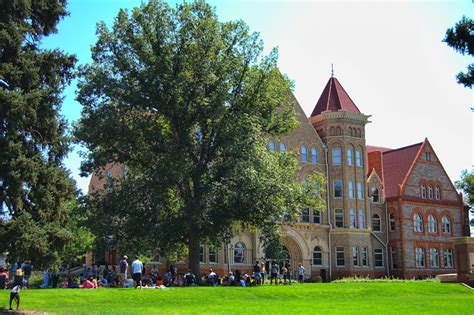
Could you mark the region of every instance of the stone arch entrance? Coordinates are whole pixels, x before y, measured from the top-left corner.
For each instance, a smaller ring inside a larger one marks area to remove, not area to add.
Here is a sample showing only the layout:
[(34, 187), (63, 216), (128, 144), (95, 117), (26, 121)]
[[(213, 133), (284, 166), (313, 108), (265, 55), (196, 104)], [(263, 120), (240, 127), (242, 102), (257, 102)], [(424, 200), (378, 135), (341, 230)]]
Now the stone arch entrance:
[(289, 236), (285, 236), (282, 243), (284, 251), (287, 253), (287, 261), (284, 263), (288, 262), (291, 266), (292, 279), (297, 279), (297, 268), (299, 263), (303, 263), (303, 257), (301, 248), (295, 239)]

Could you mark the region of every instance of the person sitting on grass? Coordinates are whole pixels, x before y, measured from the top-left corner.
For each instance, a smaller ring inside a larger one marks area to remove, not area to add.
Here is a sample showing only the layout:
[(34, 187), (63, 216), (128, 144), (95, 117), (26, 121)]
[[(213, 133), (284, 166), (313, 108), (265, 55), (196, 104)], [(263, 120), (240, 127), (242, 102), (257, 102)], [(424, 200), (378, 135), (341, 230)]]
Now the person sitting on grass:
[(93, 281), (92, 282), (92, 278), (87, 278), (89, 279), (84, 280), (83, 284), (79, 287), (81, 288), (88, 289), (92, 289), (97, 288), (97, 287)]
[(192, 272), (191, 269), (188, 269), (188, 271), (184, 276), (184, 286), (194, 286), (196, 281), (196, 277), (195, 276)]
[(1, 268), (0, 266), (0, 289), (3, 290), (5, 289), (8, 282), (8, 273), (6, 269), (2, 266)]
[(11, 290), (10, 296), (9, 309), (10, 310), (12, 310), (12, 302), (15, 301), (16, 305), (16, 309), (18, 310), (20, 303), (20, 293), (21, 285), (16, 284)]
[(215, 286), (217, 282), (217, 278), (218, 278), (216, 273), (214, 272), (212, 268), (211, 267), (210, 272), (208, 276), (208, 280), (210, 285)]

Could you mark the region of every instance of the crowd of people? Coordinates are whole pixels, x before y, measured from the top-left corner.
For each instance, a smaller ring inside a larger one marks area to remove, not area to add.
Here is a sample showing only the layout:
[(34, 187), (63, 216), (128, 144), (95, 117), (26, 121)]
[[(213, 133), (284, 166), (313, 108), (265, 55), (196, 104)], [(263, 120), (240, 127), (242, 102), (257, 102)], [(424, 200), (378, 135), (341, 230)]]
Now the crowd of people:
[[(249, 273), (238, 270), (230, 271), (224, 276), (220, 277), (211, 269), (199, 281), (189, 268), (185, 274), (178, 274), (176, 267), (172, 265), (161, 275), (156, 265), (146, 265), (136, 256), (130, 264), (127, 256), (123, 256), (118, 266), (100, 265), (87, 266), (84, 264), (79, 274), (72, 274), (68, 266), (62, 266), (59, 271), (51, 270), (44, 270), (42, 274), (43, 277), (40, 288), (80, 288), (89, 289), (106, 287), (113, 288), (163, 288), (177, 286), (185, 287), (198, 285), (221, 286), (239, 286), (243, 287), (264, 285), (266, 278), (270, 285), (277, 285), (282, 284), (291, 285), (293, 281), (293, 268), (288, 262), (281, 267), (277, 263), (270, 264), (270, 269), (267, 276), (264, 263), (256, 262), (253, 268), (253, 273)], [(33, 268), (31, 261), (11, 264), (8, 270), (0, 266), (0, 289), (17, 286), (22, 287), (28, 287)], [(297, 266), (298, 281), (303, 283), (305, 270), (301, 263)]]

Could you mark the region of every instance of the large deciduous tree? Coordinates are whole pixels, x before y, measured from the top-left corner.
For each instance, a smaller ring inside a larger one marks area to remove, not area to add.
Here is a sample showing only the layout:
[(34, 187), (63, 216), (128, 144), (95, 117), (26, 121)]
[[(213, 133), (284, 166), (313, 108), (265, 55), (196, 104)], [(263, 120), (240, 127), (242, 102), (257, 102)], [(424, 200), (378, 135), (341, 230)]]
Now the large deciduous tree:
[(42, 38), (56, 32), (56, 24), (67, 14), (65, 0), (52, 1), (46, 0), (29, 1), (25, 0), (7, 1), (0, 1), (0, 248), (0, 252), (8, 252), (9, 260), (32, 259), (37, 267), (57, 263), (64, 247), (74, 236), (67, 226), (70, 201), (75, 197), (76, 191), (62, 160), (68, 151), (69, 138), (66, 134), (67, 123), (59, 114), (62, 101), (61, 94), (64, 88), (71, 80), (76, 59), (58, 50), (44, 50), (39, 47)]
[[(461, 20), (455, 24), (454, 28), (449, 28), (446, 32), (445, 37), (443, 41), (447, 43), (447, 45), (451, 47), (456, 51), (464, 55), (474, 56), (474, 21), (464, 15)], [(456, 77), (459, 84), (461, 84), (471, 89), (474, 82), (474, 63), (470, 63), (467, 68), (467, 72), (462, 72), (458, 73)]]
[(273, 49), (268, 56), (262, 56), (263, 44), (256, 33), (251, 33), (243, 21), (219, 22), (213, 9), (203, 1), (179, 4), (174, 9), (160, 1), (152, 1), (128, 12), (121, 9), (111, 29), (100, 23), (97, 28), (98, 40), (92, 50), (92, 64), (82, 67), (78, 100), (83, 106), (82, 117), (76, 127), (75, 134), (88, 151), (82, 167), (85, 174), (100, 170), (109, 163), (121, 163), (127, 166), (127, 175), (98, 193), (90, 201), (93, 211), (92, 223), (100, 238), (117, 244), (123, 250), (142, 252), (158, 248), (166, 254), (184, 246), (188, 247), (189, 267), (199, 275), (200, 244), (207, 243), (215, 244), (230, 237), (236, 230), (257, 228), (265, 234), (277, 231), (279, 219), (285, 217), (294, 218), (304, 204), (321, 204), (320, 194), (306, 194), (314, 185), (303, 186), (295, 181), (299, 165), (291, 153), (270, 152), (266, 147), (269, 137), (277, 138), (290, 132), (297, 124), (293, 109), (292, 83), (277, 70), (277, 53)]

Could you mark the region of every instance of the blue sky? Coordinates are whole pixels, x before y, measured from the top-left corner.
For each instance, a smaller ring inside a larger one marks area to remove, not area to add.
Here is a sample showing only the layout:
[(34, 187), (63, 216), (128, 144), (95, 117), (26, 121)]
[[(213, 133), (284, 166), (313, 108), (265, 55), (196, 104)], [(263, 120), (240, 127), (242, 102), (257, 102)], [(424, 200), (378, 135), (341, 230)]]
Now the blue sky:
[[(330, 76), (331, 63), (334, 63), (335, 75), (362, 112), (373, 116), (366, 130), (367, 144), (395, 148), (423, 141), (425, 137), (429, 139), (452, 181), (457, 180), (462, 169), (469, 169), (473, 164), (473, 115), (469, 108), (474, 105), (472, 91), (456, 84), (455, 75), (473, 61), (468, 57), (459, 55), (442, 42), (445, 31), (464, 15), (473, 18), (474, 4), (470, 1), (435, 2), (431, 1), (370, 1), (366, 2), (352, 1), (341, 2), (301, 1), (222, 1), (210, 1), (221, 20), (243, 19), (253, 31), (259, 32), (268, 52), (272, 47), (279, 47), (279, 68), (295, 81), (295, 95), (306, 114), (310, 114)], [(90, 62), (90, 48), (96, 41), (95, 27), (97, 22), (105, 21), (107, 25), (111, 25), (120, 8), (132, 8), (139, 5), (141, 1), (111, 0), (70, 0), (68, 7), (71, 15), (60, 22), (57, 34), (47, 38), (42, 42), (45, 48), (57, 48), (77, 55), (80, 65)], [(62, 113), (71, 123), (80, 117), (81, 105), (75, 101), (75, 83), (66, 89)], [(86, 194), (89, 178), (79, 178), (80, 159), (77, 146), (65, 162), (82, 191)]]

